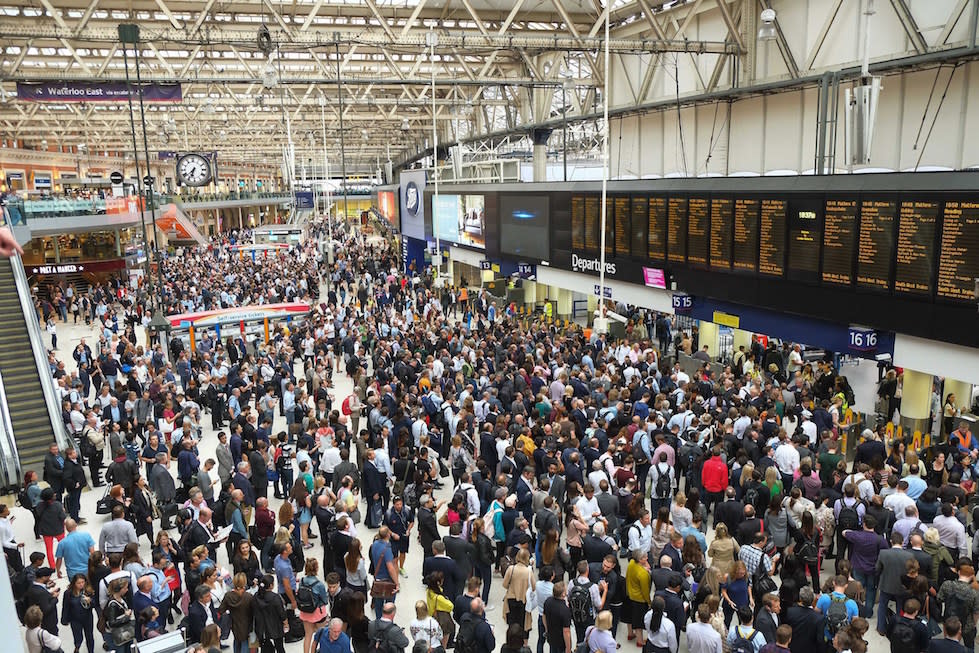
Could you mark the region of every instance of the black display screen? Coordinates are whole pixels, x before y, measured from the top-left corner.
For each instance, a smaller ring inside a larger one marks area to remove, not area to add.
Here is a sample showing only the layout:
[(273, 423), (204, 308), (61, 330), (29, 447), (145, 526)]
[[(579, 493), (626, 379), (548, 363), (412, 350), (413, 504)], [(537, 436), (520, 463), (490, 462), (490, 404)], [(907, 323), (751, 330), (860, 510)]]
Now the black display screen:
[(614, 234), (616, 256), (631, 256), (631, 204), (630, 197), (615, 197), (613, 200), (615, 217)]
[(821, 256), (823, 211), (822, 200), (799, 200), (790, 201), (788, 266), (789, 277), (796, 280), (817, 282), (819, 278), (819, 269)]
[(891, 201), (864, 200), (861, 205), (861, 213), (857, 271), (857, 284), (863, 287), (879, 290), (886, 290), (890, 289), (891, 263), (893, 258), (894, 230), (898, 203)]
[(600, 244), (600, 197), (596, 196), (586, 196), (584, 200), (585, 238), (585, 249), (590, 253), (597, 254)]
[(651, 260), (662, 262), (666, 260), (667, 244), (667, 200), (662, 197), (651, 197), (648, 201), (648, 256)]
[(550, 259), (550, 231), (549, 198), (545, 195), (501, 195), (499, 212), (500, 218), (500, 240), (502, 253), (522, 257), (545, 260)]
[(679, 263), (686, 263), (687, 239), (687, 225), (688, 203), (687, 198), (675, 197), (670, 197), (668, 203), (668, 256), (670, 262)]
[(586, 200), (585, 196), (575, 195), (571, 199), (572, 244), (574, 250), (580, 252), (586, 251), (586, 246), (585, 237), (586, 229), (585, 206)]
[(687, 220), (687, 263), (706, 266), (708, 264), (709, 246), (709, 201), (704, 198), (690, 198), (688, 203)]
[(821, 278), (823, 282), (847, 286), (853, 283), (854, 254), (857, 235), (857, 220), (858, 204), (856, 200), (834, 199), (826, 201), (825, 208), (823, 242), (823, 257)]
[(633, 257), (642, 258), (646, 258), (648, 225), (648, 199), (644, 197), (633, 197), (631, 204), (631, 252)]
[(780, 276), (784, 275), (785, 257), (786, 211), (786, 202), (782, 200), (764, 199), (761, 203), (759, 225), (759, 264), (758, 269), (760, 273), (772, 276)]
[(710, 243), (710, 266), (715, 269), (730, 270), (732, 266), (732, 250), (734, 201), (729, 198), (713, 198), (711, 202)]
[(757, 271), (759, 242), (758, 231), (760, 201), (756, 199), (737, 199), (734, 206), (733, 239), (733, 268), (737, 270), (753, 272)]
[(979, 277), (979, 202), (950, 201), (945, 203), (943, 226), (941, 237), (941, 253), (938, 276), (937, 295), (941, 298), (974, 302), (975, 298), (975, 279)]
[(896, 292), (924, 295), (930, 295), (933, 290), (933, 276), (936, 226), (941, 212), (941, 203), (936, 201), (906, 201), (901, 203), (898, 221), (898, 230), (894, 287)]

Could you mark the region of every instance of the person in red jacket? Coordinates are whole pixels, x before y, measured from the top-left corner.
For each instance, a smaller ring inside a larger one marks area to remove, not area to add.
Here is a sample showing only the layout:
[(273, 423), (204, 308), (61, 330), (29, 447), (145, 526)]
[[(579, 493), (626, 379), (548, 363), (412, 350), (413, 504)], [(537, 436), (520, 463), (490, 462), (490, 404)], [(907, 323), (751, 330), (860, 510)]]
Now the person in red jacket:
[(723, 501), (723, 496), (728, 484), (728, 469), (721, 457), (721, 452), (719, 448), (714, 448), (709, 459), (703, 464), (701, 479), (704, 492), (704, 505), (709, 510), (714, 502)]

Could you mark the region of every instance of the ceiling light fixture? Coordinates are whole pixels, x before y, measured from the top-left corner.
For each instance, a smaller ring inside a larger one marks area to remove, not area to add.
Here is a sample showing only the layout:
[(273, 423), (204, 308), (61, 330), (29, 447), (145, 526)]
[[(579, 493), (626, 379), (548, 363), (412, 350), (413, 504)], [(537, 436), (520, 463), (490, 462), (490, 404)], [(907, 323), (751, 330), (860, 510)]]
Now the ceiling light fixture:
[(777, 39), (777, 34), (775, 22), (777, 16), (774, 9), (768, 8), (761, 12), (760, 17), (762, 24), (759, 28), (757, 36), (759, 41), (771, 41)]

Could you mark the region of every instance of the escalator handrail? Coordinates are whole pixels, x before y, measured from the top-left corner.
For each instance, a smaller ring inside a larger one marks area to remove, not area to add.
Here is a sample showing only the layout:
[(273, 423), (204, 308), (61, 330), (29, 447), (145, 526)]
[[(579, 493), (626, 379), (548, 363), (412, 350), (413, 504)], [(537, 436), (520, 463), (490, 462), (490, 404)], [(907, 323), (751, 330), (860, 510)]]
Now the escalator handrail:
[(25, 321), (35, 363), (39, 375), (40, 383), (54, 438), (59, 447), (63, 450), (70, 446), (74, 446), (73, 441), (69, 436), (62, 420), (60, 409), (61, 402), (56, 395), (52, 377), (46, 358), (42, 352), (46, 352), (37, 315), (30, 299), (30, 288), (20, 255), (14, 254), (9, 260), (14, 280)]
[(9, 412), (9, 407), (2, 375), (0, 372), (0, 475), (2, 475), (2, 488), (13, 488), (19, 486), (22, 478), (22, 471), (15, 437)]

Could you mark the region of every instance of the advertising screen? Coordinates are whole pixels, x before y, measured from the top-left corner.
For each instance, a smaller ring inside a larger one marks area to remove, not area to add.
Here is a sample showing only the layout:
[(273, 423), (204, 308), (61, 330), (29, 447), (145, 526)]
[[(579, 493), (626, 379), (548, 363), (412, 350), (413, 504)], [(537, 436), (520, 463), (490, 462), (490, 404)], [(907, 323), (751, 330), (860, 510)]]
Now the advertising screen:
[(400, 213), (401, 219), (401, 231), (404, 235), (421, 240), (425, 240), (426, 234), (423, 195), (425, 187), (426, 177), (425, 170), (403, 171), (401, 175), (400, 199), (401, 209)]
[(392, 191), (378, 191), (378, 209), (381, 214), (390, 224), (397, 224), (397, 214), (395, 193)]
[(433, 199), (433, 207), (435, 231), (440, 239), (459, 244), (485, 249), (484, 227), (485, 223), (484, 197), (480, 195), (440, 195)]
[(517, 195), (500, 195), (500, 237), (501, 251), (506, 254), (546, 260), (550, 257), (549, 226), (549, 200), (547, 196)]

